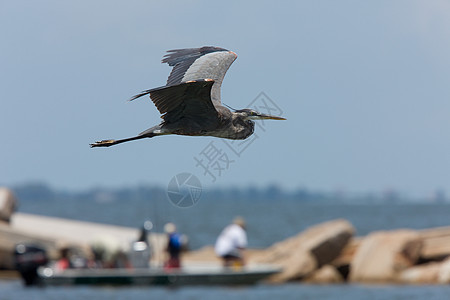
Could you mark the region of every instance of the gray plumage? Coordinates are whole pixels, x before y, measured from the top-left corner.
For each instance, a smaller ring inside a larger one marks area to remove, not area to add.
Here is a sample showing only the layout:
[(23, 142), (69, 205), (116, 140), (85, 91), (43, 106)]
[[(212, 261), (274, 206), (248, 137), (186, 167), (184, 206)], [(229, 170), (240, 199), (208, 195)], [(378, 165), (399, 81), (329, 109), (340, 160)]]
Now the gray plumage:
[(284, 118), (262, 114), (250, 109), (231, 111), (221, 104), (220, 90), (223, 79), (228, 69), (238, 56), (233, 52), (222, 48), (208, 46), (200, 48), (169, 50), (162, 61), (173, 67), (165, 86), (144, 91), (132, 97), (130, 101), (149, 94), (151, 99), (162, 116), (162, 123), (146, 130), (133, 137), (116, 140), (104, 140), (91, 144), (91, 147), (106, 147), (133, 140), (171, 134), (194, 136), (212, 136), (230, 139), (245, 139), (254, 132), (254, 119), (269, 119), (284, 120)]

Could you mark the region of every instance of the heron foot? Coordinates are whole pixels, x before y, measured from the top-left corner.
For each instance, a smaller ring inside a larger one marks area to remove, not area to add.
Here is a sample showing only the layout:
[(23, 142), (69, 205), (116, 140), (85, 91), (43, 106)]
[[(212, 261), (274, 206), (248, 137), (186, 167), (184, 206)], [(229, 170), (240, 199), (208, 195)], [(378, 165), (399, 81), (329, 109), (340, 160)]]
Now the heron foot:
[(90, 144), (91, 149), (92, 148), (97, 147), (108, 147), (113, 145), (116, 144), (116, 140), (101, 140), (103, 141), (98, 141), (92, 144)]

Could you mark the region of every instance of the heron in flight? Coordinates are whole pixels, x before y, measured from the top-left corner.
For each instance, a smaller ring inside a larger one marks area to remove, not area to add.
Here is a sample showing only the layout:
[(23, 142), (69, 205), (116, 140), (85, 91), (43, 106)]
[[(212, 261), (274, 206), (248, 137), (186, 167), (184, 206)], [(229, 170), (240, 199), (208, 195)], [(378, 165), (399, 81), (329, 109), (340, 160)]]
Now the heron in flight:
[(163, 57), (162, 63), (167, 63), (173, 68), (165, 86), (147, 90), (140, 93), (131, 98), (130, 101), (148, 95), (162, 116), (163, 121), (158, 125), (150, 128), (135, 136), (123, 139), (113, 140), (102, 140), (89, 145), (92, 147), (107, 147), (129, 141), (171, 134), (193, 136), (211, 136), (229, 139), (245, 139), (254, 133), (254, 120), (272, 119), (277, 120), (286, 120), (281, 117), (264, 114), (251, 109), (231, 110), (221, 104), (220, 88), (225, 74), (237, 56), (234, 52), (218, 47), (205, 46), (200, 48), (181, 49), (171, 50)]

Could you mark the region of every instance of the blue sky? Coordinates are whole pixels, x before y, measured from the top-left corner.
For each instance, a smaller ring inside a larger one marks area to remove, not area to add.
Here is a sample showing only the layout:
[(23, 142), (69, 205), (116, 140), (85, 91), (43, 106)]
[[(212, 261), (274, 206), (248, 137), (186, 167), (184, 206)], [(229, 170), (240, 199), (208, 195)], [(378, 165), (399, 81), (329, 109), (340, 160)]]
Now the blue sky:
[[(426, 196), (438, 189), (450, 191), (450, 2), (435, 1), (141, 1), (0, 1), (1, 66), (0, 77), (0, 138), (0, 184), (9, 185), (39, 180), (64, 189), (78, 189), (96, 186), (125, 186), (139, 184), (167, 184), (177, 173), (188, 172), (197, 176), (204, 186), (237, 186), (278, 184), (283, 187), (355, 191), (378, 191), (393, 188), (409, 194)], [(222, 100), (234, 108), (244, 108), (263, 92), (281, 109), (288, 120), (264, 122), (264, 131), (257, 127), (258, 138), (238, 157), (221, 141), (213, 138), (168, 136), (128, 143), (109, 148), (89, 149), (89, 143), (100, 139), (129, 137), (160, 122), (159, 114), (148, 98), (128, 103), (126, 99), (142, 90), (164, 85), (171, 68), (159, 62), (167, 49), (216, 45), (235, 51), (239, 55), (223, 81)], [(211, 142), (232, 162), (217, 175), (214, 183), (195, 162)]]

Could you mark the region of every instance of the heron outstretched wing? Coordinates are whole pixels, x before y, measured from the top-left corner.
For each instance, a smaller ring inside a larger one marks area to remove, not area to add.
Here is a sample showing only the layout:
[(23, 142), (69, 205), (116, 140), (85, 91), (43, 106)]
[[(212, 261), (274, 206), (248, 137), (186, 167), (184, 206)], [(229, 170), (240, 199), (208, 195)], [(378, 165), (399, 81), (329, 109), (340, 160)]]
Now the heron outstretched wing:
[(196, 48), (168, 50), (162, 61), (163, 63), (167, 63), (173, 68), (168, 78), (167, 83), (168, 86), (176, 85), (180, 83), (190, 81), (202, 79), (213, 79), (214, 83), (211, 90), (211, 99), (214, 105), (221, 105), (221, 101), (220, 90), (223, 79), (228, 69), (237, 57), (237, 55), (233, 52), (219, 47), (205, 46), (206, 47)]
[(196, 120), (195, 122), (204, 127), (213, 126), (218, 120), (217, 111), (211, 100), (211, 90), (215, 82), (211, 79), (202, 79), (193, 81), (183, 82), (179, 84), (170, 86), (165, 86), (144, 91), (129, 100), (133, 100), (142, 96), (149, 94), (152, 101), (162, 115), (165, 123), (173, 123), (183, 118), (191, 120)]

